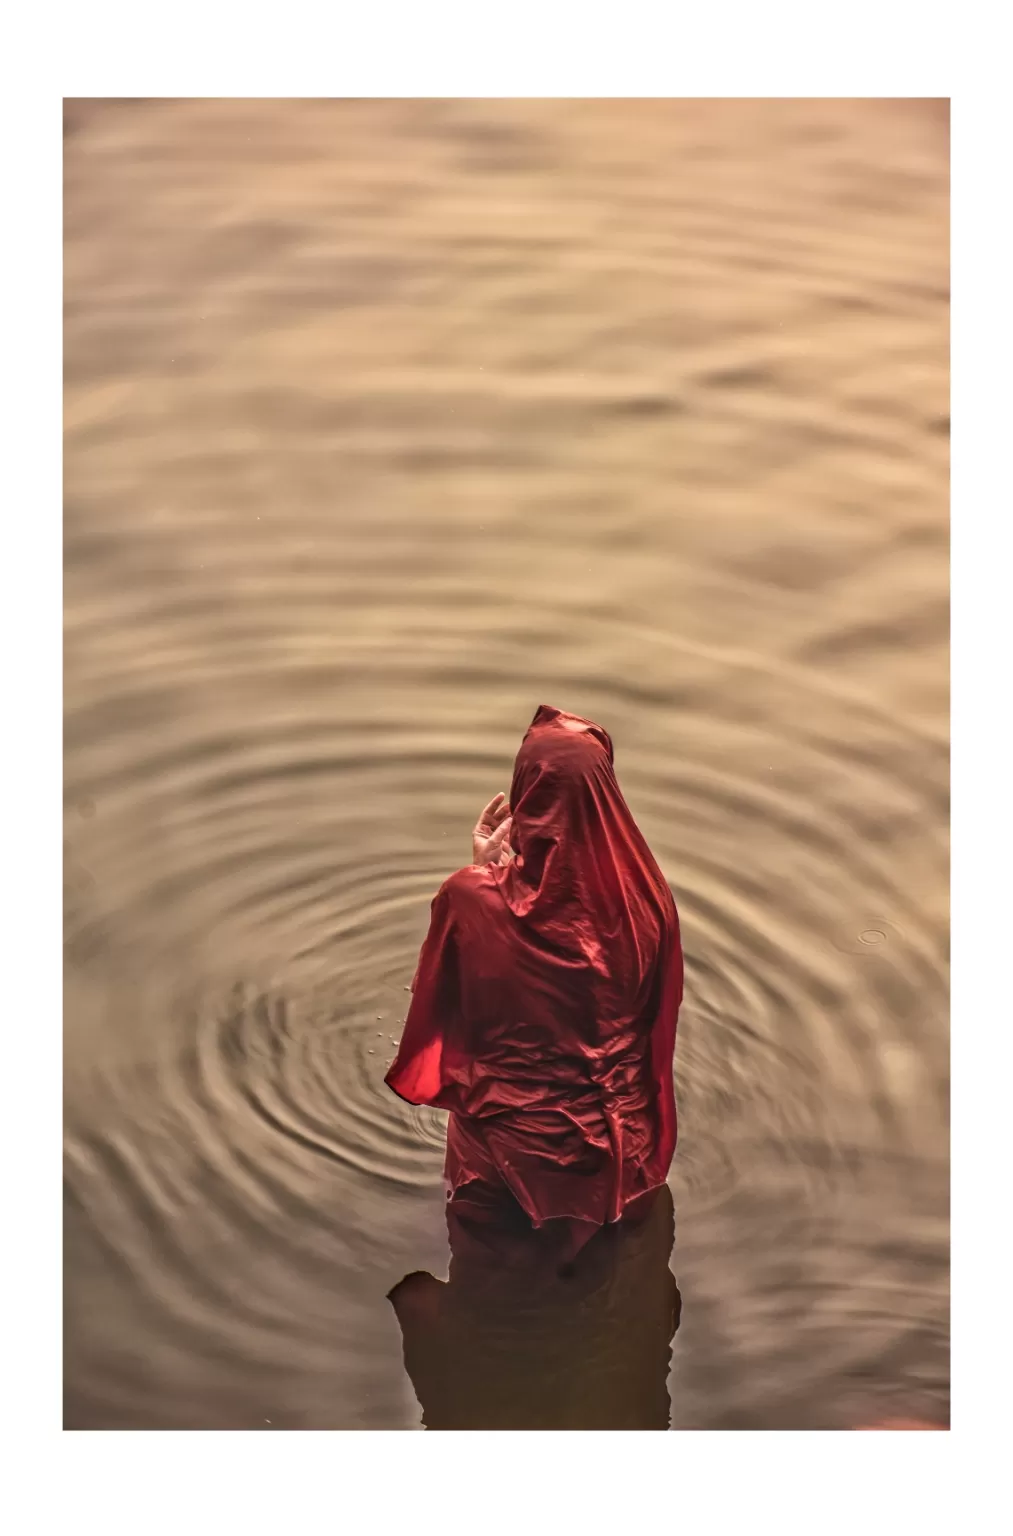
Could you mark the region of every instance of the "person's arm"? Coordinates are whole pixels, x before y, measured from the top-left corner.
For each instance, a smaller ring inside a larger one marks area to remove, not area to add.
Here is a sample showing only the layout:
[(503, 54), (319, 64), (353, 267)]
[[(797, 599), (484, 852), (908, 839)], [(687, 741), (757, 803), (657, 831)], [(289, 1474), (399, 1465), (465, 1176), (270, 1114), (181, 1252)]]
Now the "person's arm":
[(457, 954), (454, 919), (449, 891), (445, 884), (433, 899), (429, 930), (423, 943), (413, 983), (413, 994), (397, 1054), (384, 1080), (400, 1097), (413, 1104), (439, 1104), (444, 1085), (442, 1067), (444, 1033), (447, 1028), (453, 1028), (458, 1010)]

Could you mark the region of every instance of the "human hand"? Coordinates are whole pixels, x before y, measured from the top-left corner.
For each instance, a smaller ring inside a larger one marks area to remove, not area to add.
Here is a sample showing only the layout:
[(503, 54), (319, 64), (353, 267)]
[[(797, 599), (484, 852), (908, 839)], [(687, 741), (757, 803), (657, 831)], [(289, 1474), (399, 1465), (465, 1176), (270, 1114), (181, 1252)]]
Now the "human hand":
[(507, 840), (512, 822), (509, 805), (504, 794), (499, 793), (485, 807), (473, 831), (473, 863), (477, 865), (505, 865), (514, 856)]

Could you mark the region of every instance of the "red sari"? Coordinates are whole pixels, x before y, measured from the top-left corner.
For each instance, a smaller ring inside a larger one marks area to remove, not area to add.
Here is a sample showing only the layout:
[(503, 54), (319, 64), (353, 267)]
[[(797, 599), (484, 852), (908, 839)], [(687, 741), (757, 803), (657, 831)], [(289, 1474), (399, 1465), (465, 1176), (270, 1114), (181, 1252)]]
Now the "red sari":
[(626, 1206), (666, 1180), (677, 1137), (672, 1061), (684, 975), (678, 920), (673, 897), (622, 796), (614, 771), (612, 740), (594, 723), (542, 705), (528, 731), (517, 758), (510, 797), (514, 859), (505, 866), (470, 866), (449, 877), (433, 900), (430, 929), (421, 952), (401, 1045), (385, 1082), (404, 1100), (450, 1111), (446, 1171), (452, 1194), (475, 1182), (509, 1192), (536, 1226), (561, 1217), (598, 1226), (619, 1220)]

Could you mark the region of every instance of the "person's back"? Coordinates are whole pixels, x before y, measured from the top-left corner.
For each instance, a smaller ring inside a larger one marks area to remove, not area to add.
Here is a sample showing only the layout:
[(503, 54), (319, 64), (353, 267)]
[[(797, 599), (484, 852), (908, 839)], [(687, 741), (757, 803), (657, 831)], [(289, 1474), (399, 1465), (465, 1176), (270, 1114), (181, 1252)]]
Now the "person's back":
[(665, 1181), (676, 1138), (672, 1061), (683, 975), (678, 920), (672, 896), (623, 798), (614, 774), (612, 742), (602, 727), (543, 705), (518, 754), (508, 807), (492, 801), (476, 834), (477, 862), (447, 880), (435, 899), (399, 1053), (386, 1079), (408, 1102), (433, 1104), (451, 1111), (446, 1172), (453, 1192), (476, 1180), (508, 1191), (536, 1225), (564, 1217), (595, 1227), (618, 1219), (626, 1204)]

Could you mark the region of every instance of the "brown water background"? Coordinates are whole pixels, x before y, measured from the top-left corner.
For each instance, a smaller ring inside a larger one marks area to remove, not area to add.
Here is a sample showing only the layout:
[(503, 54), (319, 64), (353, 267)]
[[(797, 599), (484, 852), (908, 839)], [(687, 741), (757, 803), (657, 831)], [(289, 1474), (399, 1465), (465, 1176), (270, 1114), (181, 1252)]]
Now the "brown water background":
[(676, 1065), (682, 1136), (672, 1174), (682, 1318), (668, 1377), (673, 1427), (842, 1427), (883, 1417), (948, 1417), (947, 653), (948, 349), (948, 135), (945, 103), (915, 101), (121, 101), (67, 102), (65, 234), (65, 1366), (68, 1427), (418, 1428), (389, 1289), (412, 1270), (445, 1274), (440, 1114), (406, 1107), (382, 1088), (433, 890), (467, 856), (475, 812), (508, 778), (521, 731), (541, 701), (601, 719), (615, 736), (620, 781), (680, 903), (688, 970)]

